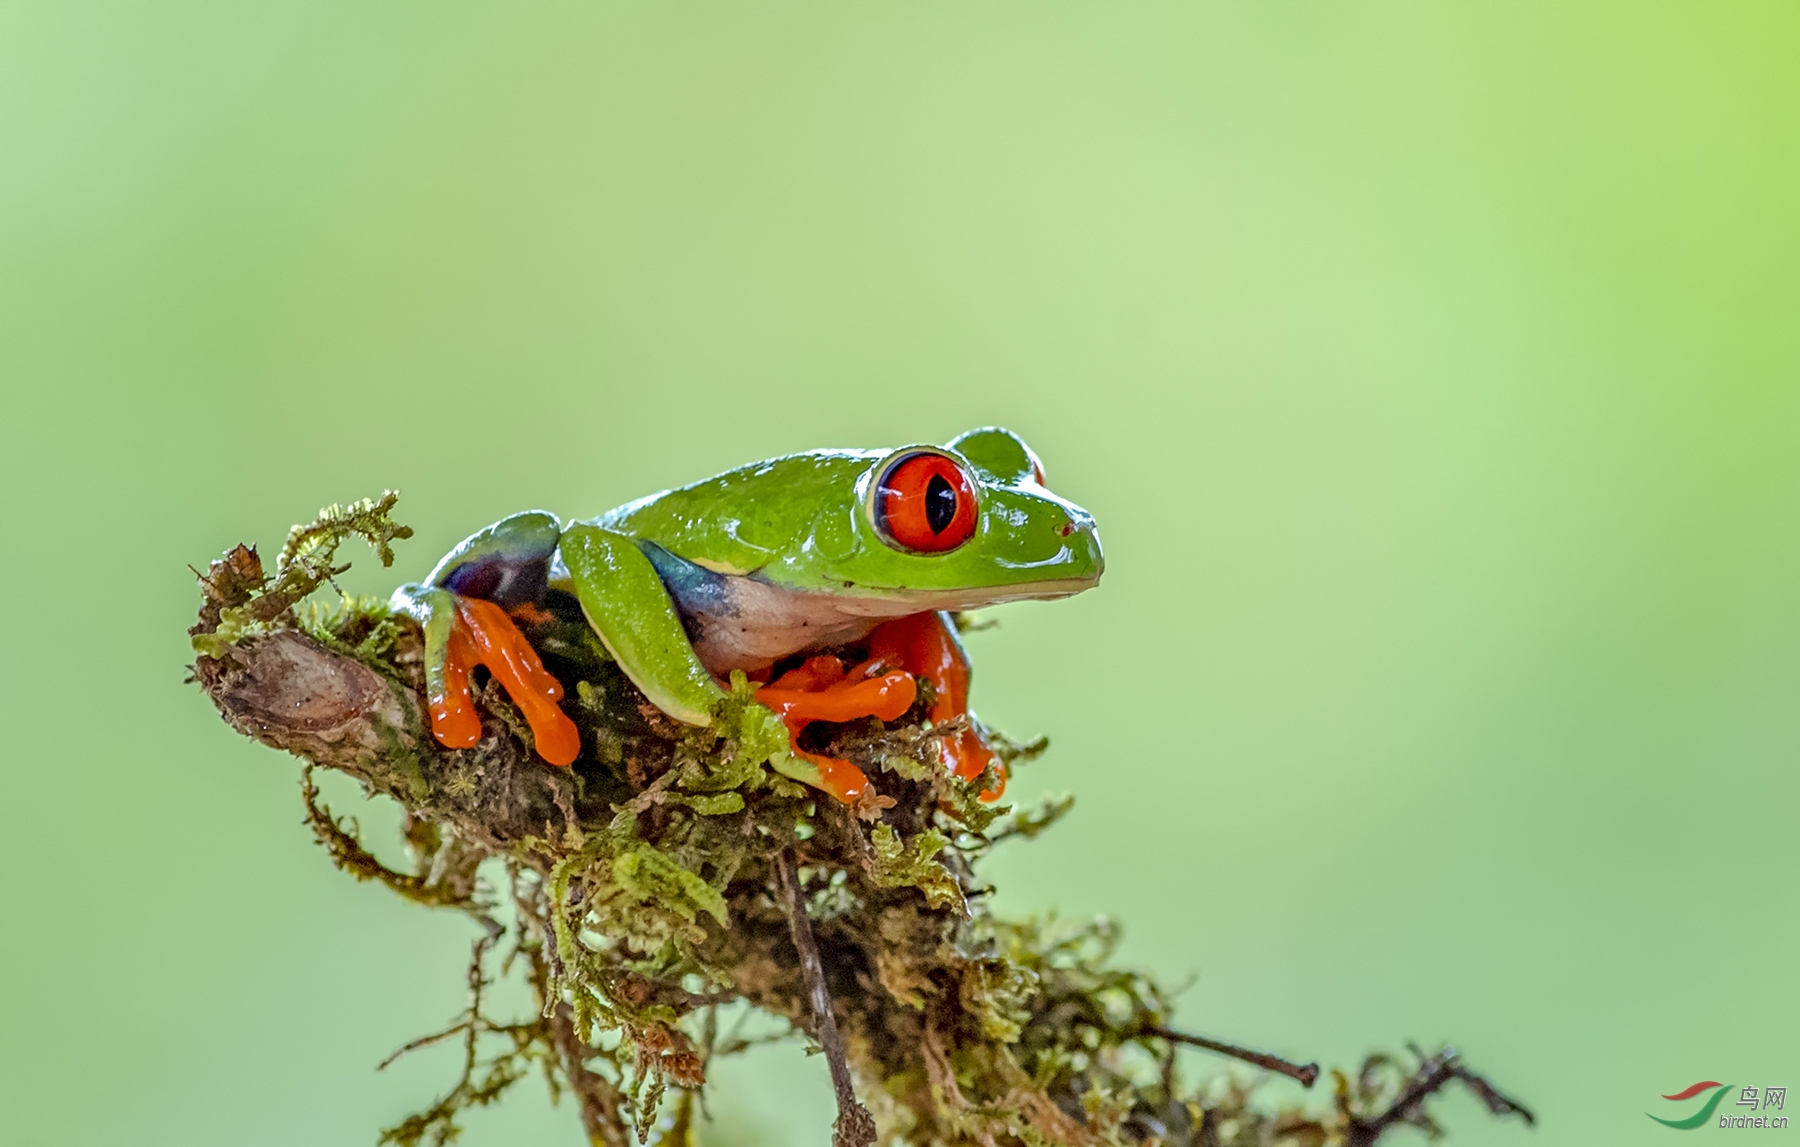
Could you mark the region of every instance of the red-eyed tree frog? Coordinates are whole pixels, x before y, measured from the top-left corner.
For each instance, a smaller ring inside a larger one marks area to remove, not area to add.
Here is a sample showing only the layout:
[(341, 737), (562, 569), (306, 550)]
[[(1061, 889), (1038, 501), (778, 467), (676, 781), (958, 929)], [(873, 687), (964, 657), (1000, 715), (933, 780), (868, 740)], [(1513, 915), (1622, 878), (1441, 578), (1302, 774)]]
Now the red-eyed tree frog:
[[(1104, 566), (1093, 517), (1046, 489), (1042, 465), (1021, 439), (1005, 429), (983, 427), (942, 446), (916, 445), (886, 451), (820, 450), (760, 462), (639, 500), (585, 521), (562, 523), (551, 513), (533, 510), (507, 517), (466, 539), (438, 563), (425, 582), (397, 589), (393, 604), (424, 627), (426, 681), (433, 733), (448, 748), (473, 747), (482, 735), (468, 686), (471, 668), (484, 664), (530, 722), (537, 753), (550, 765), (571, 765), (581, 750), (579, 731), (558, 705), (563, 691), (513, 620), (537, 617), (548, 590), (569, 592), (624, 673), (665, 714), (692, 725), (707, 726), (728, 690), (720, 679), (739, 669), (758, 684), (756, 699), (781, 717), (793, 738), (811, 721), (896, 720), (915, 703), (919, 677), (932, 684), (931, 722), (939, 723), (966, 713), (970, 668), (946, 611), (1072, 595), (1097, 584)], [(775, 767), (850, 804), (864, 797), (869, 781), (853, 763), (796, 749)], [(972, 730), (943, 741), (944, 766), (966, 780), (981, 776), (993, 757)], [(866, 649), (853, 667), (824, 650)]]

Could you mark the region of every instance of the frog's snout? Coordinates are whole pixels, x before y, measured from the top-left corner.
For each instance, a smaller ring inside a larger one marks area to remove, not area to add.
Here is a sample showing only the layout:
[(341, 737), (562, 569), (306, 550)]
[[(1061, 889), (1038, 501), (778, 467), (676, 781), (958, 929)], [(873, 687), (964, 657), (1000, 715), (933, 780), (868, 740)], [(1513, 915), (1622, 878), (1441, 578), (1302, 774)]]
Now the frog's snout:
[(1069, 514), (1057, 531), (1069, 556), (1067, 564), (1072, 575), (1090, 581), (1098, 580), (1104, 569), (1104, 556), (1095, 521), (1085, 513)]

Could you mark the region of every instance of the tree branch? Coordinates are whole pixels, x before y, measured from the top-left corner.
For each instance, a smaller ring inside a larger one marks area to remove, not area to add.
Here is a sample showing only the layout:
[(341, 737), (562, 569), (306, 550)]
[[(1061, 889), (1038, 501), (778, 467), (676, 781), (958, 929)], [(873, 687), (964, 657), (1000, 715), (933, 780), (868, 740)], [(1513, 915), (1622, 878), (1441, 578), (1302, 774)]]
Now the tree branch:
[(777, 862), (778, 876), (816, 1027), (818, 1041), (827, 1058), (839, 1112), (834, 1129), (833, 1147), (868, 1147), (876, 1141), (876, 1127), (872, 1116), (856, 1097), (845, 1047), (836, 1022), (819, 952), (807, 914), (806, 898), (800, 884), (794, 852), (791, 846), (780, 853)]

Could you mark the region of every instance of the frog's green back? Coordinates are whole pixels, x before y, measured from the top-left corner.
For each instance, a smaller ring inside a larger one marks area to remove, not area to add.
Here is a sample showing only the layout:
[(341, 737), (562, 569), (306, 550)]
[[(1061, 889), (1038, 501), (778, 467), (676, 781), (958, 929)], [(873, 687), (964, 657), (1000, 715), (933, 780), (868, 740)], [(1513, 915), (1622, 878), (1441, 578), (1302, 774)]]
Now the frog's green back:
[(844, 524), (836, 520), (855, 505), (854, 487), (859, 477), (886, 451), (818, 450), (746, 465), (698, 482), (640, 499), (600, 516), (598, 524), (656, 544), (677, 555), (720, 573), (748, 574), (778, 563), (786, 556), (818, 545), (821, 525), (828, 536), (835, 537)]
[[(965, 435), (948, 448), (922, 446), (891, 450), (819, 450), (752, 464), (626, 505), (601, 516), (596, 522), (719, 573), (750, 576), (794, 590), (847, 596), (916, 599), (920, 608), (970, 608), (1005, 600), (1065, 596), (1095, 584), (1104, 562), (1094, 521), (1086, 511), (1048, 491), (1037, 479), (1034, 457), (1017, 437), (993, 428)], [(967, 475), (977, 502), (977, 524), (968, 541), (944, 553), (916, 553), (895, 546), (878, 530), (870, 510), (870, 488), (907, 451), (935, 451), (954, 459)], [(990, 453), (1008, 442), (1016, 444), (1016, 457), (1032, 464), (995, 467)], [(955, 451), (956, 443), (968, 440), (974, 460)]]

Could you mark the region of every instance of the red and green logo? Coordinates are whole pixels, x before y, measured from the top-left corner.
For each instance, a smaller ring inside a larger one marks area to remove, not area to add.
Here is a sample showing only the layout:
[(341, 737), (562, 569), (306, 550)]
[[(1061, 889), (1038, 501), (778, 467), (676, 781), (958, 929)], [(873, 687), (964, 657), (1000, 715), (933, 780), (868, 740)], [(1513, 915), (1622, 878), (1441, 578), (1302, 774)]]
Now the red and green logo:
[(1709, 1090), (1713, 1092), (1695, 1113), (1681, 1119), (1667, 1119), (1646, 1113), (1651, 1118), (1657, 1122), (1674, 1129), (1687, 1130), (1696, 1128), (1708, 1122), (1730, 1087), (1715, 1081), (1700, 1081), (1678, 1092), (1661, 1096), (1666, 1100), (1677, 1102), (1685, 1101)]

